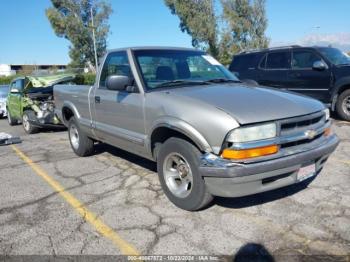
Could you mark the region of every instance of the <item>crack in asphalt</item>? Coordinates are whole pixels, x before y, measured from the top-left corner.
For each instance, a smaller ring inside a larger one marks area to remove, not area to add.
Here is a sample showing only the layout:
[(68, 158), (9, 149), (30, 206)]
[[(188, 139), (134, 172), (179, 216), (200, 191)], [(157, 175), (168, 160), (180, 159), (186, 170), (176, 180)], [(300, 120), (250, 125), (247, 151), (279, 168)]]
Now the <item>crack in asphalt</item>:
[[(167, 244), (163, 240), (173, 235), (180, 236), (185, 243), (196, 250), (204, 250), (209, 253), (216, 254), (221, 254), (215, 244), (225, 244), (219, 241), (233, 240), (244, 244), (253, 240), (268, 244), (277, 253), (295, 252), (299, 254), (332, 254), (336, 252), (348, 252), (349, 242), (348, 236), (334, 227), (329, 221), (341, 218), (350, 220), (349, 214), (346, 206), (340, 204), (341, 198), (349, 195), (347, 191), (340, 192), (331, 185), (322, 186), (313, 184), (304, 192), (312, 192), (312, 190), (323, 190), (328, 193), (324, 199), (317, 195), (315, 199), (310, 202), (302, 203), (303, 198), (293, 196), (270, 202), (262, 203), (258, 206), (239, 208), (229, 208), (215, 205), (201, 212), (193, 213), (177, 210), (166, 198), (160, 186), (156, 171), (143, 166), (143, 160), (136, 157), (136, 162), (130, 162), (117, 155), (104, 152), (89, 158), (91, 162), (95, 161), (100, 164), (94, 169), (78, 175), (67, 173), (66, 164), (81, 160), (67, 150), (56, 155), (45, 146), (41, 145), (43, 141), (36, 139), (37, 146), (40, 150), (32, 149), (24, 152), (31, 156), (36, 152), (34, 162), (43, 166), (47, 165), (52, 171), (51, 175), (58, 177), (65, 184), (70, 184), (65, 191), (75, 192), (83, 204), (94, 210), (97, 217), (103, 220), (111, 216), (111, 210), (115, 210), (112, 215), (127, 214), (131, 209), (142, 211), (140, 220), (129, 219), (135, 224), (113, 225), (113, 229), (119, 231), (131, 231), (136, 230), (147, 231), (150, 235), (149, 240), (137, 239), (137, 245), (141, 245), (144, 254), (153, 254), (158, 251), (160, 246)], [(43, 197), (19, 204), (4, 207), (0, 209), (0, 215), (10, 215), (1, 222), (0, 227), (24, 225), (13, 232), (4, 234), (0, 233), (0, 253), (11, 254), (21, 243), (21, 239), (16, 239), (16, 235), (23, 233), (32, 228), (37, 228), (46, 221), (52, 219), (51, 212), (56, 210), (61, 201), (51, 202), (58, 193), (54, 192)], [(48, 247), (53, 255), (59, 254), (57, 247), (62, 243), (69, 240), (78, 233), (82, 235), (81, 240), (80, 254), (89, 253), (89, 245), (101, 237), (86, 229), (86, 221), (83, 217), (77, 219), (72, 230), (59, 237), (51, 234), (44, 235), (48, 240)], [(246, 233), (233, 231), (230, 227), (225, 227), (224, 218), (230, 223), (229, 217), (236, 219), (248, 228)], [(325, 233), (319, 236), (300, 231), (300, 225), (308, 226), (309, 222), (318, 230)], [(227, 239), (220, 240), (208, 238), (208, 230), (219, 230)], [(6, 165), (6, 170), (23, 168), (23, 164)], [(299, 212), (309, 220), (304, 221), (300, 216), (286, 213), (288, 209), (295, 213)], [(328, 250), (323, 249), (322, 242), (330, 243)], [(192, 236), (193, 231), (200, 235), (198, 240)], [(183, 226), (180, 221), (186, 221), (187, 226)], [(95, 186), (95, 191), (90, 190), (90, 186)], [(27, 144), (34, 143), (28, 139)], [(140, 196), (139, 191), (145, 194)], [(59, 227), (64, 231), (64, 226)]]

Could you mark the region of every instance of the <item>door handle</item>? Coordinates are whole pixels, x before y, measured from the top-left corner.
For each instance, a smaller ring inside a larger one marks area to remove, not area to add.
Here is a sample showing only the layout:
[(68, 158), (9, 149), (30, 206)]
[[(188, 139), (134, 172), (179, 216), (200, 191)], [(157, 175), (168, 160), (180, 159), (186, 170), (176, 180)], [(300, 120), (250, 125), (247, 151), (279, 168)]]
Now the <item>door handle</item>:
[(95, 103), (100, 103), (101, 101), (101, 100), (100, 96), (95, 96)]

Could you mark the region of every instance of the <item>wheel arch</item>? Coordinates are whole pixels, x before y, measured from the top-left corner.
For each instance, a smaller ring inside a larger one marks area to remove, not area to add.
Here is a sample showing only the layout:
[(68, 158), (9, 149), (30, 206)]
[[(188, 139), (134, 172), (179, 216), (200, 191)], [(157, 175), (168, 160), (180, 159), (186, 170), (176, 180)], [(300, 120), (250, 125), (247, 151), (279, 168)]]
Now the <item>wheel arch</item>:
[(159, 122), (154, 125), (149, 133), (148, 140), (148, 150), (152, 155), (155, 160), (156, 154), (155, 148), (157, 143), (164, 143), (168, 139), (172, 137), (179, 137), (184, 139), (190, 142), (196, 146), (201, 152), (212, 152), (212, 148), (204, 137), (194, 127), (187, 123), (181, 120), (171, 118), (163, 122)]
[(65, 102), (62, 107), (61, 114), (61, 119), (63, 123), (67, 126), (69, 121), (72, 117), (76, 117), (78, 120), (80, 117), (80, 115), (78, 111), (74, 105), (70, 102)]
[(335, 84), (335, 87), (332, 93), (332, 111), (334, 111), (338, 96), (344, 91), (348, 89), (350, 89), (350, 77), (346, 77), (341, 79)]

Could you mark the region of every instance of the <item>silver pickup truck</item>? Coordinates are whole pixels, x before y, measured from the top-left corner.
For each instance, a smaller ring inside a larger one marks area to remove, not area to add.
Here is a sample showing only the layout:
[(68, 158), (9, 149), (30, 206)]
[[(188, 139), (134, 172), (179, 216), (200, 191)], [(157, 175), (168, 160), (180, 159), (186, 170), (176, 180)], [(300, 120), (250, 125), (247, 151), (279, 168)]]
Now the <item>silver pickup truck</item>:
[(157, 162), (157, 166), (160, 182), (167, 197), (178, 207), (188, 210), (198, 210), (207, 205), (215, 196), (234, 197), (249, 195), (290, 185), (313, 177), (320, 172), (330, 154), (335, 150), (339, 141), (330, 128), (329, 112), (322, 103), (306, 97), (265, 87), (261, 87), (242, 83), (222, 65), (212, 57), (201, 51), (192, 49), (176, 48), (143, 47), (121, 49), (109, 51), (104, 58), (94, 86), (58, 85), (54, 87), (55, 112), (68, 129), (69, 138), (73, 151), (80, 156), (92, 155), (95, 142), (104, 142)]

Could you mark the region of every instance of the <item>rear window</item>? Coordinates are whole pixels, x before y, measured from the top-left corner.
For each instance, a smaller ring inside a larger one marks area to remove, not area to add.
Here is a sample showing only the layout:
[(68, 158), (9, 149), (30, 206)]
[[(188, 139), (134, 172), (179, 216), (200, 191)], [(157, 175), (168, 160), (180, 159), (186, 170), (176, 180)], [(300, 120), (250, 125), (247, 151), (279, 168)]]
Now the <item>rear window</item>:
[(269, 53), (267, 57), (266, 65), (266, 69), (289, 69), (291, 64), (291, 52), (287, 51), (280, 51), (282, 52), (277, 52)]
[(250, 68), (255, 68), (256, 66), (257, 60), (259, 56), (258, 54), (250, 54), (248, 55), (242, 55), (236, 56), (234, 57), (229, 69), (231, 70), (229, 71), (235, 71), (246, 70)]

